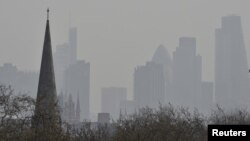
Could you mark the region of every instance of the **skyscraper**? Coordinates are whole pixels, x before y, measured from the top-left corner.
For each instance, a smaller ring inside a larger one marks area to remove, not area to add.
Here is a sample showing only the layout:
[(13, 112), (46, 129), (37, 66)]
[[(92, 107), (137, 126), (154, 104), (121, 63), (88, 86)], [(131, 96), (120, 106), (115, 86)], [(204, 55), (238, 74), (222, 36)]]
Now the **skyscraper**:
[(77, 59), (77, 28), (73, 27), (72, 26), (69, 30), (68, 38), (68, 42), (56, 46), (56, 52), (54, 53), (55, 63), (56, 80), (57, 88), (60, 92), (64, 91), (65, 73), (66, 69), (70, 66), (69, 65), (76, 63)]
[(153, 108), (158, 108), (159, 104), (163, 104), (165, 101), (164, 102), (165, 96), (165, 83), (164, 78), (163, 65), (161, 64), (157, 64), (153, 62), (147, 62), (146, 65), (142, 66), (138, 66), (135, 70), (134, 75), (134, 98), (136, 105), (137, 108), (141, 108), (147, 106)]
[(174, 101), (173, 99), (174, 104), (191, 107), (191, 108), (196, 107), (198, 106), (198, 102), (200, 98), (201, 92), (201, 75), (202, 69), (201, 71), (202, 64), (201, 57), (200, 55), (196, 55), (196, 39), (191, 37), (181, 37), (179, 41), (179, 45), (173, 55), (173, 77), (174, 75), (173, 82), (173, 91)]
[[(56, 113), (58, 113), (57, 108), (57, 96), (55, 79), (53, 61), (50, 32), (49, 21), (49, 15), (48, 15), (47, 19), (43, 49), (42, 58), (41, 64), (39, 81), (38, 88), (36, 103), (35, 112), (33, 120), (33, 127), (50, 129), (53, 130), (57, 123), (59, 114)], [(48, 9), (47, 14), (50, 14)]]
[(165, 93), (166, 91), (165, 97), (165, 101), (167, 102), (171, 102), (173, 100), (172, 95), (172, 91), (173, 75), (173, 71), (172, 60), (168, 51), (163, 45), (160, 45), (155, 52), (152, 58), (152, 62), (163, 65), (164, 76), (165, 86)]
[(71, 58), (70, 55), (70, 51), (69, 44), (67, 43), (63, 43), (65, 44), (57, 45), (56, 48), (56, 52), (54, 54), (55, 65), (55, 69), (56, 75), (55, 73), (56, 79), (57, 90), (60, 92), (62, 92), (64, 88), (63, 89), (64, 79), (64, 74), (66, 69), (67, 69), (71, 62), (70, 59)]
[(77, 58), (77, 28), (73, 27), (72, 26), (69, 30), (69, 43), (70, 53), (71, 59), (70, 57), (71, 63), (72, 63), (76, 62)]
[(215, 34), (215, 91), (216, 103), (226, 108), (230, 108), (238, 106), (242, 106), (249, 103), (249, 83), (249, 79), (247, 59), (246, 52), (243, 35), (242, 31), (241, 20), (240, 16), (226, 16), (222, 18), (222, 23), (221, 28), (216, 29)]
[(65, 72), (65, 77), (64, 88), (66, 93), (72, 94), (73, 99), (76, 99), (78, 94), (79, 94), (80, 104), (81, 111), (80, 116), (81, 114), (81, 120), (84, 119), (89, 119), (90, 97), (90, 63), (86, 62), (83, 60), (79, 61), (76, 62), (76, 63), (69, 65)]
[(59, 91), (65, 94), (72, 94), (73, 100), (77, 99), (77, 95), (79, 94), (79, 100), (80, 100), (79, 104), (81, 111), (79, 117), (80, 115), (80, 120), (89, 118), (89, 111), (90, 83), (90, 64), (86, 62), (83, 60), (78, 60), (77, 57), (77, 28), (73, 27), (72, 26), (69, 30), (68, 39), (67, 43), (62, 44), (57, 46), (55, 54), (55, 65), (56, 77), (57, 87)]

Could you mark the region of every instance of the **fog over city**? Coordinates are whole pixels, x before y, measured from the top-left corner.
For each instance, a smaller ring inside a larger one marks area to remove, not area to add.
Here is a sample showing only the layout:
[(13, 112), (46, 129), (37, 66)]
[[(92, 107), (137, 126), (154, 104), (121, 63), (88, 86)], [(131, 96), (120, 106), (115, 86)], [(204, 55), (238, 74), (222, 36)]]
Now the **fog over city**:
[[(133, 107), (139, 107), (148, 106), (157, 107), (159, 103), (167, 103), (182, 104), (201, 108), (201, 110), (208, 111), (216, 101), (228, 107), (232, 99), (237, 99), (236, 92), (241, 99), (234, 101), (237, 106), (243, 99), (247, 101), (249, 89), (245, 87), (249, 85), (248, 67), (250, 63), (250, 29), (249, 0), (126, 0), (20, 0), (0, 0), (0, 78), (0, 83), (19, 83), (14, 85), (14, 89), (22, 91), (33, 92), (29, 95), (36, 96), (38, 83), (38, 77), (41, 61), (46, 21), (46, 9), (50, 7), (50, 29), (57, 90), (59, 96), (62, 92), (61, 99), (66, 94), (62, 104), (73, 99), (74, 106), (77, 112), (77, 97), (80, 101), (81, 112), (81, 119), (91, 117), (94, 113), (114, 111), (112, 117), (117, 118), (121, 108), (125, 108), (129, 112), (133, 112)], [(229, 94), (216, 97), (215, 74), (215, 58), (218, 52), (218, 80), (217, 93)], [(4, 65), (11, 70), (16, 67), (19, 72), (12, 79), (6, 75), (10, 71), (4, 72)], [(89, 115), (85, 117), (84, 110)], [(208, 106), (200, 107), (204, 103)], [(208, 100), (203, 103), (202, 99)], [(220, 53), (226, 55), (221, 57)], [(235, 51), (235, 56), (231, 54)], [(225, 82), (229, 84), (221, 85)], [(150, 92), (156, 94), (152, 96)], [(150, 88), (146, 90), (142, 88)]]

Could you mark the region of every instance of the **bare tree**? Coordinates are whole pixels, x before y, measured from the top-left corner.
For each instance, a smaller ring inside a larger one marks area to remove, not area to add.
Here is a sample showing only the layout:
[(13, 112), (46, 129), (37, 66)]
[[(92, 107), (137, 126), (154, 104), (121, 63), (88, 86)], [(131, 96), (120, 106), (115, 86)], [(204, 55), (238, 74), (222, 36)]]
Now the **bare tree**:
[[(153, 109), (148, 107), (140, 109), (139, 111), (131, 115), (121, 115), (119, 119), (110, 124), (104, 124), (87, 122), (80, 123), (80, 125), (71, 125), (67, 123), (62, 123), (58, 112), (57, 120), (52, 120), (44, 119), (48, 122), (46, 128), (34, 128), (31, 123), (33, 118), (35, 106), (35, 100), (25, 94), (21, 94), (15, 95), (13, 89), (9, 86), (0, 85), (0, 141), (57, 141), (163, 141), (207, 141), (207, 124), (250, 124), (250, 113), (245, 109), (237, 109), (227, 112), (218, 106), (211, 114), (210, 116), (206, 117), (196, 110), (190, 112), (188, 108), (180, 107), (175, 107), (170, 104), (164, 106), (160, 105), (158, 109)], [(36, 118), (45, 118), (46, 114), (42, 113), (38, 113)]]
[(30, 122), (33, 114), (35, 102), (33, 98), (24, 94), (22, 94), (14, 95), (14, 90), (9, 86), (0, 85), (0, 139), (5, 140), (14, 140), (16, 139), (21, 140), (26, 137), (25, 135), (27, 131), (30, 127)]

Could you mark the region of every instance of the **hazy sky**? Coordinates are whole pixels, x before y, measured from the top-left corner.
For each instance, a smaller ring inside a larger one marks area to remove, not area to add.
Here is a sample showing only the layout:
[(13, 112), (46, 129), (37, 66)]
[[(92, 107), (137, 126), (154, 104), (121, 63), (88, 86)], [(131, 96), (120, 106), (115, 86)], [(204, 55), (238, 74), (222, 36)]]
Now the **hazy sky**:
[(245, 38), (246, 47), (249, 55), (250, 51), (249, 47), (250, 43), (250, 19), (249, 0), (0, 0), (0, 65), (6, 62), (11, 62), (24, 70), (38, 70), (40, 66), (41, 57), (46, 18), (46, 10), (48, 6), (51, 9), (50, 18), (53, 49), (59, 44), (67, 42), (68, 32), (69, 25), (78, 27), (78, 58), (91, 62), (91, 109), (95, 111), (99, 111), (100, 93), (101, 87), (116, 86), (128, 87), (129, 97), (131, 99), (133, 82), (133, 72), (135, 67), (142, 64), (151, 59), (155, 50), (160, 44), (164, 44), (172, 54), (178, 44), (179, 37), (186, 36), (192, 36), (197, 38), (197, 52), (203, 56), (203, 80), (213, 80), (214, 29), (220, 27), (221, 17), (226, 15), (235, 14), (241, 16)]

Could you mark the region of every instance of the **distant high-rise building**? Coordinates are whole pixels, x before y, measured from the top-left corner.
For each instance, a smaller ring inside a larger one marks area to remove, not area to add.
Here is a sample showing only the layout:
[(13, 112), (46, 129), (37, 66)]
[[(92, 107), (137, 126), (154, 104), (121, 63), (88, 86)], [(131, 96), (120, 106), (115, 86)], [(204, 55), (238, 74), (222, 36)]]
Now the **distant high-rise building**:
[(152, 62), (147, 62), (146, 65), (142, 66), (138, 66), (135, 70), (134, 75), (134, 98), (136, 105), (137, 108), (140, 108), (148, 106), (148, 107), (155, 108), (159, 107), (159, 105), (164, 103), (165, 95), (165, 89), (164, 72), (163, 65)]
[(79, 94), (79, 96), (81, 112), (80, 117), (81, 115), (81, 120), (84, 119), (89, 119), (89, 113), (90, 103), (89, 105), (90, 97), (90, 64), (82, 60), (81, 61), (77, 61), (76, 63), (69, 65), (65, 72), (64, 91), (67, 93), (72, 94), (73, 99), (76, 99), (78, 94)]
[[(32, 126), (38, 129), (43, 128), (47, 129), (51, 129), (55, 128), (59, 126), (59, 114), (57, 110), (57, 96), (55, 79), (53, 61), (50, 32), (49, 19), (47, 19), (45, 34), (43, 49), (41, 65), (40, 72), (38, 88), (37, 96), (36, 101), (35, 111), (33, 119)], [(48, 9), (48, 13), (49, 15), (49, 11)]]
[(69, 65), (76, 63), (77, 59), (77, 28), (73, 27), (69, 29), (69, 36), (68, 43), (60, 44), (62, 45), (57, 45), (55, 54), (54, 54), (56, 78), (57, 89), (60, 91), (64, 91), (64, 77), (66, 69), (70, 66)]
[(73, 27), (72, 26), (69, 30), (69, 43), (70, 53), (71, 59), (70, 57), (71, 63), (72, 63), (76, 62), (77, 58), (77, 28)]
[(122, 101), (127, 99), (127, 90), (126, 88), (116, 87), (110, 87), (108, 88), (102, 88), (101, 102), (102, 108), (102, 112), (105, 113), (110, 113), (111, 117), (114, 119), (115, 119), (119, 118), (119, 114), (121, 109), (120, 105)]
[(170, 55), (166, 48), (162, 45), (160, 45), (155, 52), (153, 58), (152, 57), (152, 62), (163, 65), (165, 82), (165, 93), (166, 91), (165, 98), (166, 98), (165, 101), (167, 102), (171, 102), (173, 99), (171, 93), (172, 95), (172, 87), (173, 75), (173, 71), (172, 60)]
[(39, 76), (37, 72), (29, 72), (18, 70), (18, 68), (12, 64), (8, 63), (7, 63), (2, 66), (0, 66), (0, 84), (9, 85), (13, 88), (16, 93), (24, 93), (29, 95), (35, 98), (36, 96), (37, 90), (38, 76)]
[(243, 106), (249, 105), (250, 96), (249, 92), (249, 85), (250, 87), (248, 69), (247, 58), (243, 35), (242, 31), (241, 20), (240, 16), (226, 16), (222, 18), (222, 23), (221, 28), (216, 29), (215, 36), (215, 91), (216, 103), (226, 108), (230, 108), (238, 106)]
[(176, 50), (173, 55), (173, 96), (174, 98), (173, 103), (179, 105), (183, 106), (187, 106), (191, 108), (196, 107), (198, 107), (198, 102), (201, 96), (201, 87), (202, 59), (200, 55), (196, 55), (196, 39), (191, 37), (181, 37), (179, 41), (179, 47), (176, 48)]
[(76, 99), (78, 94), (79, 94), (79, 106), (80, 106), (78, 110), (81, 109), (81, 112), (79, 116), (80, 120), (89, 118), (89, 106), (90, 84), (90, 64), (85, 62), (84, 60), (77, 60), (77, 28), (73, 27), (72, 26), (69, 30), (68, 39), (68, 43), (65, 43), (57, 46), (55, 54), (55, 67), (57, 86), (58, 90), (63, 93), (68, 94), (72, 94), (73, 99)]
[(65, 43), (61, 45), (57, 45), (56, 50), (55, 54), (54, 52), (55, 68), (55, 73), (56, 71), (55, 75), (57, 87), (58, 91), (61, 92), (63, 91), (64, 75), (65, 71), (70, 64), (71, 63), (70, 58), (71, 58), (70, 55), (70, 51), (69, 44), (67, 43)]

